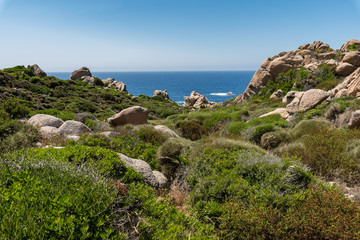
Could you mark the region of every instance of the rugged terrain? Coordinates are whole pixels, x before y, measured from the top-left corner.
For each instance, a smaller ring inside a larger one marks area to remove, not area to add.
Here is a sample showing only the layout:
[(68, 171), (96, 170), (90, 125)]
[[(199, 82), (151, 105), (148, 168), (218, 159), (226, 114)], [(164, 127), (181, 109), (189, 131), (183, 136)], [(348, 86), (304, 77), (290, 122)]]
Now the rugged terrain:
[(75, 70), (68, 81), (49, 76), (36, 65), (10, 68), (0, 70), (0, 239), (13, 239), (191, 239), (358, 239), (360, 234), (360, 164), (360, 100), (360, 61), (359, 40), (349, 40), (338, 51), (319, 41), (301, 46), (297, 50), (281, 53), (265, 60), (253, 77), (244, 93), (222, 104), (215, 104), (194, 92), (187, 100), (187, 107), (178, 106), (165, 91), (155, 91), (152, 97), (142, 95), (135, 97), (126, 91), (126, 85), (113, 79), (98, 79), (85, 67)]

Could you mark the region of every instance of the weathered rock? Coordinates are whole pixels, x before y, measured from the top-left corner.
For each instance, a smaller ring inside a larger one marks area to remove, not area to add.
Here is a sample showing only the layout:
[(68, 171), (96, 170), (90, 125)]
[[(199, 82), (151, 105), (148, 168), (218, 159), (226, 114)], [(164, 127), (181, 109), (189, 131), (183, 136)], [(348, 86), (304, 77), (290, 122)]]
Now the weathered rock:
[(286, 72), (294, 67), (286, 62), (284, 59), (278, 58), (274, 60), (270, 63), (270, 64), (266, 70), (270, 73), (272, 77), (274, 77), (278, 76), (279, 73)]
[(349, 75), (356, 70), (356, 67), (352, 65), (351, 64), (346, 62), (344, 62), (340, 63), (336, 68), (335, 71), (337, 75), (343, 76), (347, 76)]
[(283, 97), (283, 91), (280, 89), (278, 90), (271, 95), (270, 98), (271, 99), (279, 99)]
[(158, 171), (153, 171), (153, 173), (155, 177), (158, 182), (159, 186), (159, 188), (168, 188), (170, 185), (168, 180), (165, 176), (165, 175)]
[(82, 76), (81, 78), (83, 82), (87, 82), (86, 83), (91, 85), (95, 85), (95, 78), (94, 77), (86, 76)]
[(299, 111), (305, 111), (309, 110), (324, 101), (329, 95), (327, 92), (319, 89), (312, 89), (305, 92), (299, 92), (295, 94), (295, 98), (291, 101), (291, 103), (287, 105), (286, 109), (289, 113), (293, 113)]
[(132, 106), (134, 107), (130, 107), (123, 110), (119, 113), (107, 119), (107, 121), (110, 125), (114, 127), (116, 126), (120, 126), (128, 124), (137, 125), (146, 124), (149, 113), (149, 111), (145, 108), (138, 106)]
[(37, 64), (33, 64), (35, 65), (28, 66), (28, 68), (32, 69), (34, 72), (36, 76), (41, 77), (47, 77), (47, 76), (46, 72), (41, 69)]
[(352, 40), (349, 40), (345, 43), (344, 43), (340, 49), (343, 53), (344, 52), (348, 51), (349, 46), (354, 45), (358, 47), (360, 50), (360, 41), (355, 39), (350, 39)]
[(104, 79), (101, 81), (105, 84), (110, 84), (114, 82), (115, 80), (115, 78), (106, 78), (108, 79)]
[(127, 93), (126, 85), (122, 82), (114, 81), (108, 85), (108, 87), (113, 88), (118, 91), (125, 92)]
[(163, 136), (171, 138), (179, 138), (180, 136), (173, 131), (167, 127), (163, 125), (156, 125), (154, 128), (162, 134)]
[(90, 129), (84, 124), (78, 121), (70, 120), (69, 120), (65, 122), (59, 127), (60, 134), (65, 136), (68, 135), (72, 136), (70, 135), (80, 136), (86, 133), (90, 133), (94, 132)]
[(352, 51), (347, 53), (346, 53), (343, 59), (342, 58), (342, 62), (345, 62), (357, 67), (360, 67), (360, 51)]
[(354, 128), (360, 128), (360, 110), (356, 110), (358, 111), (353, 112), (351, 116), (350, 120), (348, 124), (349, 128), (353, 129)]
[(167, 91), (168, 90), (161, 91), (163, 90), (155, 90), (153, 94), (153, 96), (162, 96), (166, 99), (169, 99), (169, 95)]
[(184, 105), (185, 106), (189, 106), (198, 108), (203, 107), (210, 107), (216, 104), (215, 102), (208, 101), (208, 99), (204, 96), (194, 91), (193, 91), (189, 97), (184, 97), (185, 102)]
[(261, 115), (260, 117), (263, 117), (271, 115), (278, 114), (284, 119), (287, 119), (289, 116), (290, 115), (286, 108), (279, 108), (271, 112)]
[(273, 79), (273, 76), (266, 70), (261, 68), (257, 70), (253, 76), (247, 88), (242, 94), (237, 96), (234, 101), (235, 103), (241, 102), (248, 99), (259, 92), (262, 87), (266, 85), (268, 81)]
[[(303, 94), (302, 92), (294, 91), (290, 91), (283, 97), (282, 102), (288, 104), (289, 104), (295, 99), (295, 95), (298, 93)], [(300, 97), (299, 95), (298, 97)]]
[(81, 68), (72, 72), (70, 78), (71, 80), (75, 80), (80, 78), (84, 76), (87, 76), (92, 77), (92, 75), (90, 71), (87, 67), (81, 67)]
[(50, 138), (58, 136), (60, 136), (60, 132), (58, 128), (49, 126), (43, 126), (45, 127), (41, 127), (39, 131), (40, 136), (44, 138)]
[(146, 162), (142, 160), (130, 158), (123, 154), (119, 153), (118, 154), (123, 162), (125, 163), (127, 167), (131, 167), (135, 169), (134, 170), (142, 175), (145, 183), (150, 186), (156, 188), (160, 187), (160, 184), (158, 180), (155, 176), (149, 164)]
[(321, 53), (317, 55), (317, 59), (320, 60), (328, 60), (333, 59), (336, 55), (337, 53), (334, 51), (332, 52)]
[(42, 114), (37, 114), (33, 116), (27, 122), (30, 123), (30, 124), (42, 127), (48, 126), (57, 128), (61, 126), (64, 122), (64, 121), (59, 118), (50, 115)]
[(347, 87), (348, 91), (347, 90), (347, 95), (350, 96), (360, 97), (360, 67), (357, 69), (343, 81), (346, 83), (347, 83)]

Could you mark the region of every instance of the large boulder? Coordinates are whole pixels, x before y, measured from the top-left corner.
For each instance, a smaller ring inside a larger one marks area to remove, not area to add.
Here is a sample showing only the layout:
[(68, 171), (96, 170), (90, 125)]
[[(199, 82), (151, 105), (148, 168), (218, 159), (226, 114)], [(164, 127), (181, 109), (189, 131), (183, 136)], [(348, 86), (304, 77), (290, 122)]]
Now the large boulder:
[(270, 98), (271, 99), (279, 99), (283, 97), (283, 91), (280, 89), (278, 90), (271, 95)]
[(60, 135), (60, 132), (58, 128), (49, 126), (43, 126), (45, 127), (41, 127), (39, 133), (41, 137), (46, 138), (50, 138), (55, 137)]
[(94, 132), (90, 129), (84, 124), (78, 121), (70, 120), (69, 120), (65, 122), (59, 127), (60, 134), (66, 136), (66, 135), (75, 136), (80, 136), (86, 133), (90, 133)]
[(138, 106), (132, 106), (134, 107), (130, 107), (123, 110), (119, 113), (107, 119), (107, 121), (112, 127), (120, 126), (128, 124), (137, 125), (146, 124), (149, 113), (149, 111), (145, 108)]
[(349, 46), (353, 45), (358, 47), (360, 50), (360, 41), (355, 39), (350, 39), (352, 40), (349, 40), (341, 46), (340, 50), (343, 52), (349, 51)]
[(86, 83), (91, 85), (95, 85), (95, 78), (90, 76), (82, 76), (81, 78), (83, 82), (87, 82)]
[(168, 188), (170, 185), (168, 180), (165, 176), (165, 175), (158, 171), (153, 171), (153, 175), (154, 175), (158, 183), (160, 189), (161, 188)]
[(115, 78), (109, 78), (105, 79), (102, 79), (102, 82), (105, 84), (110, 84), (114, 82), (115, 80)]
[(46, 72), (41, 69), (37, 64), (33, 64), (35, 65), (28, 66), (28, 68), (32, 69), (34, 72), (36, 76), (41, 77), (47, 77), (47, 76)]
[(29, 119), (28, 122), (29, 123), (36, 126), (43, 127), (48, 126), (57, 128), (61, 126), (64, 122), (62, 119), (49, 115), (43, 114), (36, 114)]
[(89, 69), (90, 68), (88, 68), (84, 66), (79, 69), (72, 72), (70, 78), (71, 80), (75, 80), (80, 78), (84, 76), (87, 76), (92, 77), (92, 75)]
[(329, 93), (325, 91), (318, 89), (312, 89), (305, 92), (301, 92), (295, 93), (295, 98), (287, 105), (286, 109), (289, 113), (293, 113), (299, 111), (306, 111), (311, 109), (319, 104), (329, 97)]
[(158, 131), (164, 136), (170, 138), (179, 138), (180, 136), (173, 131), (167, 127), (163, 125), (156, 125), (154, 128)]
[(356, 70), (343, 81), (346, 83), (347, 83), (347, 95), (350, 96), (360, 97), (360, 67)]
[(337, 75), (343, 76), (347, 76), (349, 75), (356, 70), (356, 67), (351, 64), (346, 62), (343, 62), (341, 63), (336, 67), (335, 71)]
[(267, 69), (268, 72), (274, 77), (278, 76), (279, 73), (286, 72), (289, 70), (293, 68), (293, 66), (287, 63), (284, 58), (278, 58), (274, 60), (270, 63), (270, 64)]
[(360, 67), (360, 51), (352, 51), (347, 53), (346, 53), (342, 60), (342, 62), (348, 63), (354, 66), (359, 67)]
[(169, 99), (169, 95), (167, 91), (168, 90), (161, 91), (163, 90), (155, 90), (153, 94), (153, 96), (162, 96), (166, 99)]
[(127, 167), (131, 167), (135, 169), (134, 170), (142, 175), (145, 183), (150, 186), (156, 188), (158, 188), (167, 184), (164, 184), (166, 178), (164, 175), (160, 176), (161, 174), (160, 172), (154, 173), (157, 175), (155, 176), (149, 164), (143, 160), (135, 159), (128, 157), (124, 154), (118, 153), (118, 154)]
[(210, 107), (216, 104), (215, 102), (212, 102), (208, 100), (205, 96), (200, 94), (195, 91), (193, 91), (189, 97), (184, 97), (185, 102), (184, 105), (185, 106), (189, 106), (197, 108), (204, 107)]

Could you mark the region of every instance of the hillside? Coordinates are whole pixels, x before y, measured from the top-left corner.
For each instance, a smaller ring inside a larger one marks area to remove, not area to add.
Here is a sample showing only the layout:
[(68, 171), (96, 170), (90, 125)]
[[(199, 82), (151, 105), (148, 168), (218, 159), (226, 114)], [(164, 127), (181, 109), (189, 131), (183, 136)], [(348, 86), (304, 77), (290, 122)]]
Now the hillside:
[(126, 86), (112, 86), (113, 80), (101, 80), (91, 75), (89, 70), (82, 69), (87, 75), (73, 75), (73, 80), (63, 80), (47, 75), (40, 68), (19, 66), (0, 70), (0, 239), (9, 239), (205, 239), (358, 239), (360, 235), (360, 157), (360, 107), (358, 83), (360, 79), (360, 41), (350, 40), (337, 51), (319, 41), (301, 46), (297, 50), (281, 53), (265, 60), (253, 77), (244, 93), (223, 104), (203, 102), (195, 107), (181, 107), (163, 95), (151, 97), (143, 95), (136, 97), (126, 92)]

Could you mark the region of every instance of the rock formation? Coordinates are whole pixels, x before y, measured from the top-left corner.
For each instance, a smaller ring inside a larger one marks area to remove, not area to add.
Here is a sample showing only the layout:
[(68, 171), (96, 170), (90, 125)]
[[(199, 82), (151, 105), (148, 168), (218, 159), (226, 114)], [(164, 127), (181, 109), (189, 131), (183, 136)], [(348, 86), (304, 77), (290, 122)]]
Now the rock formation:
[(87, 82), (86, 83), (91, 85), (95, 85), (95, 78), (90, 76), (82, 76), (81, 78), (83, 82)]
[(31, 69), (34, 71), (34, 72), (36, 76), (41, 77), (47, 77), (47, 74), (36, 64), (32, 65), (27, 67)]
[(90, 133), (94, 132), (90, 129), (84, 124), (80, 122), (71, 120), (69, 120), (63, 123), (59, 128), (61, 135), (71, 135), (80, 136), (86, 133)]
[(163, 125), (156, 125), (154, 128), (158, 131), (164, 136), (170, 138), (180, 138), (180, 136), (173, 131), (167, 127)]
[(167, 91), (168, 90), (161, 91), (163, 90), (155, 90), (153, 94), (153, 96), (162, 96), (166, 99), (169, 99), (169, 95)]
[(92, 77), (92, 75), (89, 69), (90, 68), (88, 68), (84, 66), (79, 69), (72, 72), (70, 78), (71, 80), (75, 80), (80, 78), (84, 76), (87, 76)]
[(119, 113), (107, 119), (107, 122), (113, 127), (120, 126), (128, 124), (137, 125), (146, 124), (149, 113), (149, 111), (145, 108), (138, 106), (132, 106), (134, 107), (130, 107), (123, 110)]
[(194, 91), (193, 91), (189, 97), (184, 97), (184, 101), (185, 100), (184, 106), (188, 106), (197, 108), (204, 107), (210, 107), (216, 104), (215, 102), (212, 102), (208, 100), (205, 96), (198, 93)]
[[(264, 88), (269, 80), (274, 80), (278, 75), (291, 69), (299, 70), (300, 68), (304, 68), (312, 72), (316, 71), (321, 65), (326, 64), (332, 68), (339, 77), (343, 77), (348, 76), (353, 73), (356, 69), (360, 67), (360, 41), (352, 39), (345, 43), (340, 50), (332, 50), (329, 45), (319, 41), (316, 41), (312, 44), (306, 44), (301, 46), (296, 50), (287, 52), (283, 52), (279, 54), (267, 59), (261, 64), (261, 68), (256, 71), (251, 80), (246, 90), (235, 98), (234, 103), (238, 103), (248, 99), (254, 95), (260, 92), (261, 89)], [(305, 84), (304, 90), (308, 90), (315, 86), (311, 85), (311, 80), (312, 79), (308, 80), (309, 84)]]
[(115, 81), (115, 78), (106, 78), (108, 79), (103, 79), (102, 82), (107, 85), (108, 88), (114, 88), (116, 90), (124, 92), (128, 93), (127, 92), (126, 85), (122, 82)]
[(28, 122), (29, 123), (35, 126), (44, 127), (46, 126), (58, 128), (65, 122), (61, 119), (50, 115), (42, 114), (36, 114), (29, 119)]

